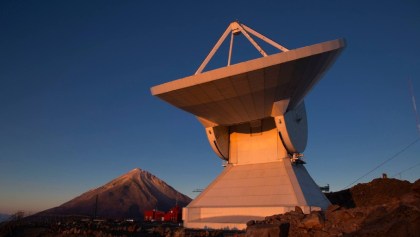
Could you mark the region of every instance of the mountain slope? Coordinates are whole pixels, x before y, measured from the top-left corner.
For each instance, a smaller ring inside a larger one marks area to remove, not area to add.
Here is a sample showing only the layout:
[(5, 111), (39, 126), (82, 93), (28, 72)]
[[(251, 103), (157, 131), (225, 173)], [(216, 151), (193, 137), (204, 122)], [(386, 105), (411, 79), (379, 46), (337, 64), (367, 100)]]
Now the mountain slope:
[(89, 191), (57, 207), (39, 213), (39, 215), (82, 215), (93, 216), (96, 209), (96, 216), (106, 218), (133, 218), (142, 219), (144, 211), (156, 208), (163, 211), (167, 211), (177, 203), (182, 207), (187, 205), (192, 199), (177, 191), (166, 183), (149, 172), (137, 168), (125, 174), (98, 188)]

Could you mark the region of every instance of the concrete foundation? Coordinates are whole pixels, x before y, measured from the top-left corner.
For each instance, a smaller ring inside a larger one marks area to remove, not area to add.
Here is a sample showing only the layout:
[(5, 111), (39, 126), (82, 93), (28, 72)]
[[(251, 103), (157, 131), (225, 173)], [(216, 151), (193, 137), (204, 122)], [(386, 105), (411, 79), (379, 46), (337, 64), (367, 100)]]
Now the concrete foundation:
[(267, 216), (284, 213), (295, 209), (295, 205), (301, 207), (304, 212), (308, 213), (312, 210), (318, 210), (327, 208), (330, 203), (310, 176), (302, 165), (292, 164), (289, 158), (280, 159), (282, 160), (264, 163), (241, 165), (228, 165), (219, 177), (212, 183), (191, 203), (183, 210), (184, 227), (191, 228), (230, 229), (242, 229), (246, 228), (246, 222), (250, 220), (260, 220)]

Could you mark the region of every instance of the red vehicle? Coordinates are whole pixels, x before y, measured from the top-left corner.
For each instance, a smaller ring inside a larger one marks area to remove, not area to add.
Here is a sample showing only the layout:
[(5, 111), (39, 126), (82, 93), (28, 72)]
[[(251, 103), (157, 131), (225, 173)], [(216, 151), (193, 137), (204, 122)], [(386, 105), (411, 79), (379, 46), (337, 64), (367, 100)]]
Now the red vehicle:
[(177, 205), (169, 210), (169, 211), (165, 213), (166, 212), (159, 211), (155, 209), (153, 210), (148, 210), (144, 212), (144, 220), (153, 222), (154, 221), (167, 222), (171, 222), (178, 223), (182, 221), (182, 208)]
[(164, 217), (164, 221), (169, 222), (173, 222), (178, 223), (182, 221), (182, 209), (178, 206), (176, 206), (172, 208), (167, 212)]
[(164, 219), (165, 213), (161, 211), (159, 211), (155, 209), (151, 210), (148, 210), (144, 212), (144, 220), (147, 221), (152, 221), (150, 222), (159, 221), (163, 221)]

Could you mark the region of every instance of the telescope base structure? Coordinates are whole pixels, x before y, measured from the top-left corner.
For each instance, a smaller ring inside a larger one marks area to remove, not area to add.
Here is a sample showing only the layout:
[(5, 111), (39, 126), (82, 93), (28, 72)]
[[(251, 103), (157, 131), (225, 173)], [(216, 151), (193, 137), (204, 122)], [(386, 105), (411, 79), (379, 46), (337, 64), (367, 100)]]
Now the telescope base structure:
[(219, 176), (195, 199), (183, 210), (184, 227), (188, 228), (201, 229), (232, 229), (241, 230), (246, 228), (247, 221), (252, 220), (262, 220), (267, 216), (284, 213), (294, 210), (296, 206), (300, 207), (305, 214), (315, 210), (325, 209), (331, 204), (310, 176), (304, 166), (300, 164), (292, 164), (289, 158), (283, 158), (277, 161), (263, 163), (235, 165), (229, 164)]

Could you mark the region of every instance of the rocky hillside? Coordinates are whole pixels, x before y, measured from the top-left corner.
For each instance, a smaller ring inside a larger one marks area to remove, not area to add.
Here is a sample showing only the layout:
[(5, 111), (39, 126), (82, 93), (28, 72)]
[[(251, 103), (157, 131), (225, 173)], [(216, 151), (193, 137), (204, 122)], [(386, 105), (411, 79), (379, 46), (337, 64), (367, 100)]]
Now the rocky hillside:
[(419, 183), (412, 184), (409, 182), (396, 179), (375, 179), (368, 183), (358, 184), (349, 189), (347, 189), (337, 192), (327, 193), (326, 195), (330, 202), (337, 205), (348, 208), (361, 207), (367, 207), (369, 206), (385, 204), (399, 199), (403, 196), (411, 192), (413, 188), (420, 187)]
[(95, 215), (102, 218), (129, 218), (142, 219), (144, 211), (156, 208), (163, 211), (167, 211), (177, 203), (181, 206), (186, 206), (191, 200), (189, 197), (177, 191), (166, 183), (149, 172), (137, 168), (125, 174), (98, 188), (89, 191), (57, 207), (38, 213), (37, 216), (50, 215), (82, 215), (91, 216)]
[(420, 179), (413, 184), (407, 181), (403, 181), (395, 179), (375, 179), (369, 183), (356, 185), (350, 189), (335, 193), (331, 193), (327, 195), (333, 204), (325, 212), (313, 212), (309, 214), (303, 214), (300, 208), (288, 213), (266, 217), (265, 221), (249, 221), (246, 236), (257, 236), (261, 237), (268, 236), (308, 237), (313, 236), (323, 237), (332, 236), (393, 236), (397, 237), (402, 236), (411, 236), (415, 237), (419, 236), (420, 230)]

